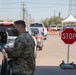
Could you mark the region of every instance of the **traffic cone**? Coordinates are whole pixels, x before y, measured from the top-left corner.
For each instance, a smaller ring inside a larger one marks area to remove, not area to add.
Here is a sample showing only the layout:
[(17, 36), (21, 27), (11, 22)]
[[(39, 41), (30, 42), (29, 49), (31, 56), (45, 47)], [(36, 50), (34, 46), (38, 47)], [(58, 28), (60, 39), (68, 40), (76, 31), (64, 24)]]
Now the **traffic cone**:
[(61, 36), (62, 31), (61, 33), (59, 30), (59, 36)]

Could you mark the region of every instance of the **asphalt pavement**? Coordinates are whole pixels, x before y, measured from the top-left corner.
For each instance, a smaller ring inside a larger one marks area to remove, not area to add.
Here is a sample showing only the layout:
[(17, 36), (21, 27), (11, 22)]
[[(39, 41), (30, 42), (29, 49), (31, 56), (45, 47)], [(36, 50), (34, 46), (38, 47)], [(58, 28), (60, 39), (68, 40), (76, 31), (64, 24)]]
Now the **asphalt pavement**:
[(34, 75), (76, 75), (76, 69), (74, 70), (68, 70), (70, 69), (66, 70), (67, 69), (64, 70), (62, 69), (58, 66), (37, 66), (36, 70)]

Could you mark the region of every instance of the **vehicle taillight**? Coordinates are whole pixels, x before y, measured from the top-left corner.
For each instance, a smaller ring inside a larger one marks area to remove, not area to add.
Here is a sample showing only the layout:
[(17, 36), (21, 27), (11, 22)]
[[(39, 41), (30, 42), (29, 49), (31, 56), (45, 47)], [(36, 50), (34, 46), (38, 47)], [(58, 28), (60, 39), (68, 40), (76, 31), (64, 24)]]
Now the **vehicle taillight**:
[(33, 37), (37, 38), (35, 39), (40, 39), (42, 37), (38, 35), (37, 35)]
[(3, 23), (3, 26), (13, 26), (13, 24), (7, 23)]
[(41, 30), (44, 31), (44, 28)]

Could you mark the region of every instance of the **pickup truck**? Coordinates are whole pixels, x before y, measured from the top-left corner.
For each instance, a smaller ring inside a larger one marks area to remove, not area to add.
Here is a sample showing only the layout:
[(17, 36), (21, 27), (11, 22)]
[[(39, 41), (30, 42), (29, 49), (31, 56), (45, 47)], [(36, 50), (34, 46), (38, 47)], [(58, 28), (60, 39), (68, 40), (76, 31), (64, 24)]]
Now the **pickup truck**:
[(47, 38), (47, 30), (44, 25), (43, 23), (31, 23), (30, 25), (31, 29), (32, 27), (35, 28), (33, 27), (38, 28), (39, 28), (43, 36), (43, 39), (46, 40)]

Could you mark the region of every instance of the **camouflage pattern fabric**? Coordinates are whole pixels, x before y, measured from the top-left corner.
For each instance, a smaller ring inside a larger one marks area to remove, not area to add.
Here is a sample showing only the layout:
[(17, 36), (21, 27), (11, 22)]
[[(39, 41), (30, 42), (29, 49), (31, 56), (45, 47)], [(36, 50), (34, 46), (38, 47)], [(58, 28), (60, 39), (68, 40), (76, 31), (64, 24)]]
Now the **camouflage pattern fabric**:
[(30, 34), (26, 32), (22, 33), (16, 38), (14, 45), (14, 49), (8, 52), (8, 56), (9, 58), (13, 58), (12, 65), (12, 67), (13, 75), (33, 75), (33, 73), (35, 69), (35, 63), (34, 52), (34, 48), (35, 44), (34, 40)]

